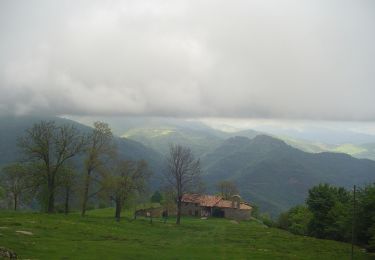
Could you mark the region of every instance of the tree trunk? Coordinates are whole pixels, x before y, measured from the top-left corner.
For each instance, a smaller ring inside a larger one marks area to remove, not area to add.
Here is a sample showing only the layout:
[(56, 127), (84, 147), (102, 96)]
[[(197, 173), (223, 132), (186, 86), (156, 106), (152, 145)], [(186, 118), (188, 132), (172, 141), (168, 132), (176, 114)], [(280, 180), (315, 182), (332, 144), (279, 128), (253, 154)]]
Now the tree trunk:
[(51, 177), (48, 182), (48, 198), (47, 213), (54, 213), (54, 205), (55, 195), (54, 197), (55, 181), (54, 176), (51, 176)]
[(121, 212), (122, 208), (120, 207), (122, 207), (121, 203), (121, 199), (117, 198), (116, 199), (116, 206), (115, 215), (116, 221), (120, 221), (121, 216)]
[(181, 204), (182, 197), (180, 196), (178, 197), (177, 206), (177, 215), (176, 224), (180, 224), (181, 212), (181, 208), (182, 202)]
[(14, 194), (14, 211), (17, 211), (18, 203), (18, 195), (16, 194)]
[(68, 214), (69, 212), (69, 203), (70, 191), (70, 187), (66, 187), (65, 202), (65, 214)]
[(91, 170), (88, 170), (87, 173), (85, 180), (84, 191), (83, 198), (82, 209), (81, 216), (85, 216), (86, 210), (88, 199), (88, 195), (90, 182), (91, 174)]

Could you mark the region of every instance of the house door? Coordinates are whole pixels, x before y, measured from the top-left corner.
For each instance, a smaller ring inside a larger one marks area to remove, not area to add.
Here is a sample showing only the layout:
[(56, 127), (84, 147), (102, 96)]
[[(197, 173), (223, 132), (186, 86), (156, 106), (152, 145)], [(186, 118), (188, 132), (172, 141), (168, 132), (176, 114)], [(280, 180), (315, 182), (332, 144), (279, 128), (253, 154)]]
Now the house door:
[(219, 208), (214, 208), (212, 214), (212, 216), (216, 217), (220, 217), (221, 218), (225, 217), (225, 215), (224, 211)]

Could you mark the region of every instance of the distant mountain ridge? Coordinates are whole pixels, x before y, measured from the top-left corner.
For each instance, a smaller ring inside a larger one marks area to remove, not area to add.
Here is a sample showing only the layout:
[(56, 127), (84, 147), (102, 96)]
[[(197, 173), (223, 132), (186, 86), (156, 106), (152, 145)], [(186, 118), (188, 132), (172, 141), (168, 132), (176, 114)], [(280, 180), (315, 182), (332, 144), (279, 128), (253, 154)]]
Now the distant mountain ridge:
[(324, 182), (347, 187), (357, 184), (363, 184), (375, 181), (375, 162), (367, 159), (357, 159), (345, 154), (335, 153), (307, 153), (297, 149), (276, 138), (264, 135), (259, 135), (254, 138), (236, 137), (228, 139), (219, 147), (211, 153), (201, 159), (204, 164), (205, 180), (210, 184), (209, 189), (213, 190), (216, 182), (223, 179), (232, 180), (239, 186), (241, 193), (246, 200), (254, 202), (260, 206), (262, 210), (270, 212), (275, 215), (292, 206), (303, 202), (306, 197), (308, 189), (317, 184)]
[(161, 126), (156, 128), (147, 128), (149, 127), (135, 128), (127, 131), (121, 136), (123, 137), (134, 140), (154, 149), (165, 155), (168, 154), (170, 144), (178, 144), (190, 147), (196, 156), (200, 156), (220, 145), (224, 138), (213, 131), (208, 133), (206, 130), (184, 127), (172, 126)]
[(326, 152), (345, 153), (357, 158), (364, 159), (368, 159), (375, 160), (375, 143), (371, 143), (357, 144), (348, 143), (337, 145), (332, 145), (319, 142), (314, 142), (286, 137), (278, 137), (283, 140), (288, 144), (294, 147), (304, 151), (313, 153)]

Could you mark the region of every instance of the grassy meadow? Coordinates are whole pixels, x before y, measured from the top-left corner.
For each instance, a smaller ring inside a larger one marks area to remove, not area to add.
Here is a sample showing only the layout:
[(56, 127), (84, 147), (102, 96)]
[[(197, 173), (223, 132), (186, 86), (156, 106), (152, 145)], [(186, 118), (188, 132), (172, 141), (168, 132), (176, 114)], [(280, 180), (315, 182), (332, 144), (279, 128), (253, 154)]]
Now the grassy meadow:
[[(153, 219), (152, 225), (147, 218), (139, 218), (131, 222), (130, 211), (120, 223), (114, 222), (113, 215), (114, 209), (99, 209), (88, 212), (88, 216), (83, 218), (74, 213), (67, 216), (59, 214), (52, 215), (25, 212), (17, 213), (6, 211), (0, 212), (0, 246), (8, 248), (16, 252), (21, 259), (350, 259), (351, 248), (350, 244), (293, 235), (285, 231), (266, 227), (256, 221), (246, 221), (238, 223), (225, 219), (212, 218), (205, 220), (184, 217), (180, 226), (175, 225), (172, 217), (165, 225), (161, 219)], [(362, 249), (356, 248), (355, 253), (355, 259), (374, 259), (374, 256), (364, 253)], [(25, 234), (16, 231), (27, 231), (33, 234)]]

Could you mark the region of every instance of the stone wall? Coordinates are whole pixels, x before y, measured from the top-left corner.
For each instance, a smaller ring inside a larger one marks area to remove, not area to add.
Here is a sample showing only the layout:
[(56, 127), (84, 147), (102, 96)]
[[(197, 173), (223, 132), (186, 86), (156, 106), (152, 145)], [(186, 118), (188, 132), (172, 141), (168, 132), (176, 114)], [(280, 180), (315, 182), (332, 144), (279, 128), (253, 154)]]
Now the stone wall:
[[(211, 216), (211, 209), (209, 208), (199, 206), (199, 204), (191, 203), (187, 203), (183, 202), (182, 204), (181, 211), (182, 215), (189, 216), (193, 216), (206, 217)], [(246, 220), (250, 219), (251, 215), (251, 210), (243, 210), (236, 208), (220, 208), (224, 213), (224, 217), (229, 219), (242, 220)]]
[(222, 210), (224, 210), (225, 218), (233, 219), (238, 220), (249, 220), (251, 216), (251, 210), (243, 210), (231, 208), (226, 208)]

